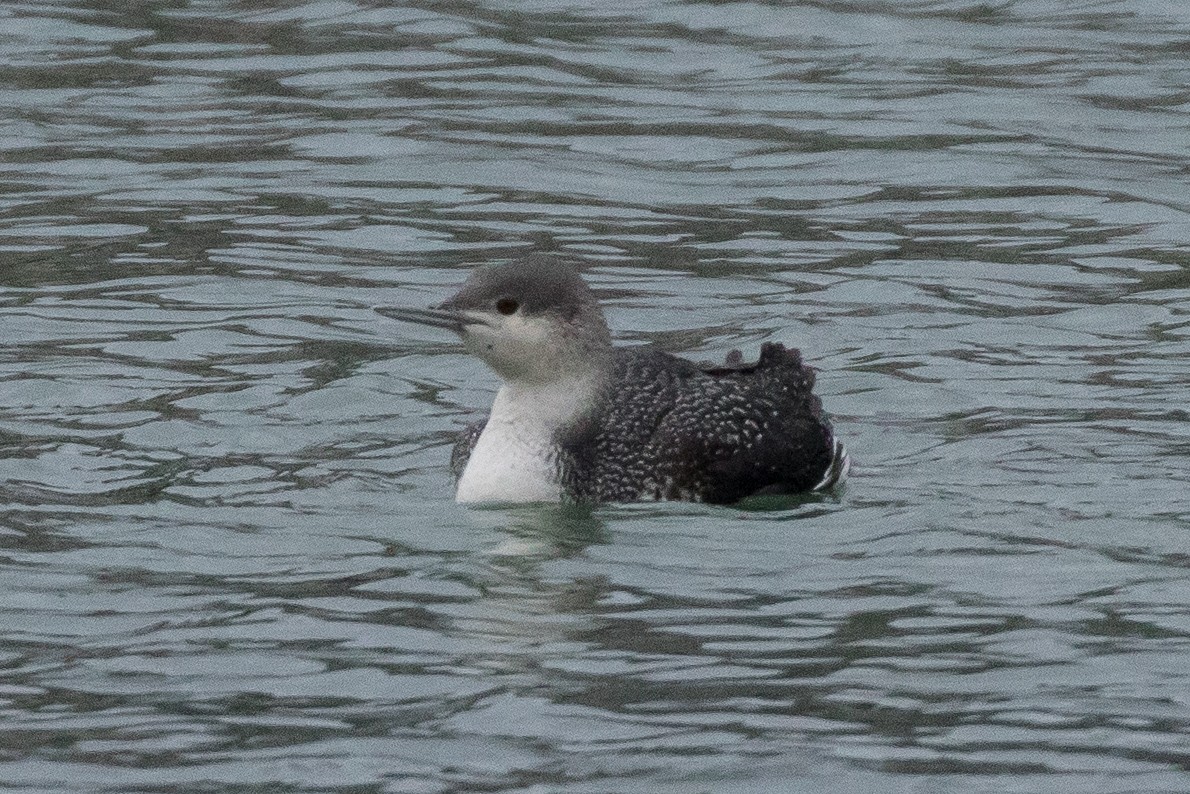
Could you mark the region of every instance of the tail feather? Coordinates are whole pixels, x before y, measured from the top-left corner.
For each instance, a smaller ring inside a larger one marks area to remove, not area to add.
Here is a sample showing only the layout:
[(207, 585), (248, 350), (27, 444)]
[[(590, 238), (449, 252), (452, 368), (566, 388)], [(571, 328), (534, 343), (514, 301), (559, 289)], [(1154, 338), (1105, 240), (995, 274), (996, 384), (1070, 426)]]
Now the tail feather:
[(837, 437), (834, 441), (832, 459), (822, 479), (812, 490), (817, 491), (826, 491), (834, 489), (844, 483), (850, 470), (850, 459), (845, 446)]

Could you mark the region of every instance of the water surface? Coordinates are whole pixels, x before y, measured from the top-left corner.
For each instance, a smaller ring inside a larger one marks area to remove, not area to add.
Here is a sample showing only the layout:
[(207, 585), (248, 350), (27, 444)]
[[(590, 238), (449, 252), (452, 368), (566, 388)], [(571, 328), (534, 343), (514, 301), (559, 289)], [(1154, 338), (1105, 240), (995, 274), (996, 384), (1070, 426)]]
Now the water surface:
[[(1190, 763), (1190, 502), (1188, 484), (1190, 12), (1156, 0), (860, 3), (421, 3), (399, 7), (339, 0), (306, 4), (30, 2), (0, 8), (0, 445), (0, 781), (17, 792), (1183, 792)], [(491, 400), (496, 381), (448, 337), (381, 318), (373, 306), (422, 305), (444, 298), (475, 264), (542, 250), (584, 257), (618, 339), (709, 360), (771, 339), (798, 345), (819, 370), (819, 389), (857, 463), (843, 494), (759, 510), (666, 504), (572, 508), (468, 509), (454, 505), (446, 464), (452, 431)]]

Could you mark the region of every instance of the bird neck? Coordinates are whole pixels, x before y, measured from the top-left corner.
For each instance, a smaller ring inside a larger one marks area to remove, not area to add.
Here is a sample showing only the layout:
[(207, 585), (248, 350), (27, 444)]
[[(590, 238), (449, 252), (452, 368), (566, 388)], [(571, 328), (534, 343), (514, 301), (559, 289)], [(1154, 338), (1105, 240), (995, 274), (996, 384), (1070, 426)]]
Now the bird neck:
[(565, 374), (556, 379), (544, 382), (510, 381), (501, 386), (494, 401), (489, 422), (513, 424), (530, 431), (535, 431), (553, 436), (591, 413), (595, 408), (607, 379), (607, 370), (599, 366)]

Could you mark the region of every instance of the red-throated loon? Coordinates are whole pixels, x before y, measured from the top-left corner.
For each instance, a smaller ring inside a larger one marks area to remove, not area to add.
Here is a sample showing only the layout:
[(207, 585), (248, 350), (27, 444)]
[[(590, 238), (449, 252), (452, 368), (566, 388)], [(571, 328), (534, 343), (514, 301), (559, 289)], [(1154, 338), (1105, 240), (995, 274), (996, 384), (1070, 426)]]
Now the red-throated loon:
[(733, 351), (722, 366), (704, 366), (646, 347), (614, 347), (598, 301), (574, 267), (543, 254), (475, 270), (455, 296), (432, 309), (392, 308), (378, 311), (399, 320), (448, 329), (460, 335), (467, 349), (488, 364), (503, 381), (486, 420), (464, 429), (451, 455), (459, 502), (491, 502), (676, 500), (730, 503), (752, 495), (829, 490), (845, 480), (850, 459), (812, 391), (815, 376), (796, 350), (774, 343), (763, 343), (757, 363), (743, 363), (740, 351)]

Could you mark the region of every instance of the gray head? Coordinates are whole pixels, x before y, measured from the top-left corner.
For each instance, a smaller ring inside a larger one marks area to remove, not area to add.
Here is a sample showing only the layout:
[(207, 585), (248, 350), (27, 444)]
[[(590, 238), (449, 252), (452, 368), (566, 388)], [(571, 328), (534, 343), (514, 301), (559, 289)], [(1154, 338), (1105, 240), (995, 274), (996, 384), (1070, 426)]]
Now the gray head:
[(384, 313), (405, 320), (449, 328), (459, 333), (468, 350), (482, 359), (507, 382), (545, 383), (605, 366), (611, 350), (610, 334), (596, 297), (572, 265), (548, 255), (536, 254), (519, 260), (482, 267), (473, 272), (456, 294), (432, 310), (391, 310)]
[(592, 310), (598, 313), (597, 301), (588, 286), (571, 264), (545, 254), (534, 254), (518, 260), (482, 267), (474, 271), (455, 295), (438, 308), (481, 311), (492, 309), (503, 315), (520, 313), (526, 317), (551, 315), (568, 323), (589, 316)]

